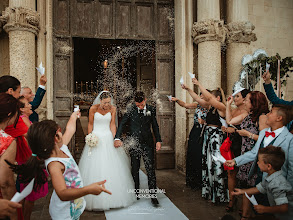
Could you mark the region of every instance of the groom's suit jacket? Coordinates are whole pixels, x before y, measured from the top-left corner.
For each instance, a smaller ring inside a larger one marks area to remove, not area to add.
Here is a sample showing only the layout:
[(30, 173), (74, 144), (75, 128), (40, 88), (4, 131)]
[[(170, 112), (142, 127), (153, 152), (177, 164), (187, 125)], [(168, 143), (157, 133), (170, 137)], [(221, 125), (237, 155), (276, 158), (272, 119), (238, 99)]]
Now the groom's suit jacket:
[(115, 139), (120, 139), (124, 128), (127, 122), (129, 122), (130, 135), (134, 137), (138, 138), (141, 143), (143, 142), (147, 143), (150, 147), (154, 146), (152, 132), (151, 133), (151, 128), (152, 128), (155, 138), (156, 142), (162, 142), (159, 130), (159, 127), (156, 118), (156, 110), (154, 107), (147, 104), (146, 107), (146, 113), (142, 118), (138, 112), (138, 108), (134, 103), (128, 110), (123, 117), (117, 130), (116, 134)]
[[(284, 130), (275, 138), (275, 140), (272, 146), (281, 147), (285, 153), (285, 161), (282, 167), (283, 174), (284, 176), (291, 185), (293, 188), (293, 135), (289, 132), (287, 128), (285, 126)], [(267, 127), (266, 129), (264, 129), (259, 133), (259, 137), (255, 145), (251, 151), (249, 151), (242, 155), (235, 158), (235, 160), (237, 164), (237, 166), (240, 166), (252, 161), (254, 161), (253, 166), (252, 164), (251, 169), (249, 174), (250, 178), (254, 172), (257, 165), (258, 157), (258, 152), (263, 141), (265, 136), (265, 131), (269, 131)], [(267, 173), (263, 173), (263, 177), (264, 177), (268, 174)]]

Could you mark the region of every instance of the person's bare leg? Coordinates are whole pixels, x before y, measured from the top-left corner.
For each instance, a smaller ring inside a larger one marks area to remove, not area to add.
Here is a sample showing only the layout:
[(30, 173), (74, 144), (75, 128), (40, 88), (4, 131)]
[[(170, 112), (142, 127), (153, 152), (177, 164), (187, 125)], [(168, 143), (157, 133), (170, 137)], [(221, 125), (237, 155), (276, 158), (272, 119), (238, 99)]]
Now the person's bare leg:
[(251, 207), (251, 206), (250, 202), (245, 195), (243, 195), (243, 199), (242, 210), (243, 210), (242, 215), (242, 220), (248, 219), (244, 217), (250, 217), (252, 212)]
[(235, 198), (231, 193), (233, 192), (236, 186), (236, 178), (237, 170), (233, 169), (235, 170), (228, 170), (228, 182), (229, 198), (229, 204), (227, 208), (225, 209), (228, 211), (234, 206)]
[(23, 212), (24, 216), (24, 220), (30, 220), (31, 215), (34, 205), (34, 201), (30, 201), (26, 200), (24, 201)]

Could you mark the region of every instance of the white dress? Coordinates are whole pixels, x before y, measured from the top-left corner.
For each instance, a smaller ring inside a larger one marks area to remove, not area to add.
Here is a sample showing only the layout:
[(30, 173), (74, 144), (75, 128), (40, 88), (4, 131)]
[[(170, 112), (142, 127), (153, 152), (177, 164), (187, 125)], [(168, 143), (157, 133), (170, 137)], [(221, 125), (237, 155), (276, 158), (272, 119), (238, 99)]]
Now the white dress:
[(93, 133), (100, 139), (96, 147), (90, 148), (86, 143), (79, 163), (79, 167), (83, 181), (85, 186), (95, 182), (106, 180), (105, 187), (107, 189), (113, 194), (111, 195), (103, 192), (99, 195), (89, 195), (85, 196), (86, 204), (86, 210), (106, 210), (113, 208), (127, 207), (136, 201), (136, 196), (132, 193), (130, 189), (134, 189), (134, 182), (131, 173), (130, 161), (124, 150), (122, 147), (116, 148), (114, 146), (114, 140), (113, 135), (110, 129), (111, 115), (110, 111), (104, 115), (97, 112), (94, 115)]

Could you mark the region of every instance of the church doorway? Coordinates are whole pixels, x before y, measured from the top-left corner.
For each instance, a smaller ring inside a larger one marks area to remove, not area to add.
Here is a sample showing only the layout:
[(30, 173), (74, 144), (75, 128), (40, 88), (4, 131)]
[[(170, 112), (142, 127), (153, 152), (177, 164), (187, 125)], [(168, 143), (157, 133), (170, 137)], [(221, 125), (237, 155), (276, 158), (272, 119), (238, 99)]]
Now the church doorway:
[[(129, 40), (98, 39), (88, 38), (73, 38), (74, 54), (74, 80), (75, 84), (74, 89), (74, 105), (79, 105), (82, 115), (81, 119), (78, 123), (78, 128), (76, 133), (75, 144), (76, 148), (75, 153), (76, 160), (79, 160), (84, 146), (84, 138), (88, 133), (87, 129), (89, 110), (94, 100), (101, 91), (106, 90), (110, 91), (117, 102), (118, 117), (118, 121), (120, 121), (127, 104), (132, 103), (133, 91), (141, 90), (145, 92), (148, 98), (156, 87), (155, 41)], [(128, 98), (125, 94), (129, 93)]]

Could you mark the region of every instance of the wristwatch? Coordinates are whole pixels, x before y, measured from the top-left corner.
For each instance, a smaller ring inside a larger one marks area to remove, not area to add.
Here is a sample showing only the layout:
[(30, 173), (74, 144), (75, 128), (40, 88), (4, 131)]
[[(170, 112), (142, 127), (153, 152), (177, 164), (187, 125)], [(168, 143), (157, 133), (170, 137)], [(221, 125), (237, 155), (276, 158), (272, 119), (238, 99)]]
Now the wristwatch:
[(235, 166), (237, 166), (237, 163), (235, 159), (232, 160), (235, 162)]

